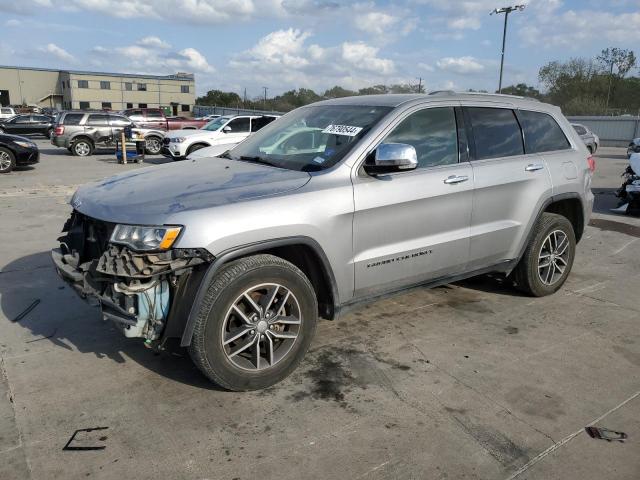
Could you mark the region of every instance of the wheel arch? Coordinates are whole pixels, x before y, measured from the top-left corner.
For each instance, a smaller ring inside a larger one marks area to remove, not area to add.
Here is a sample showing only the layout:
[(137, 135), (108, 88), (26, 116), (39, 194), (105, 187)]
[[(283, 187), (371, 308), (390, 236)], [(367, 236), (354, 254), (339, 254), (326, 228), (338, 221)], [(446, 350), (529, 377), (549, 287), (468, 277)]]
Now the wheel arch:
[(205, 272), (200, 282), (183, 330), (180, 345), (185, 346), (190, 345), (193, 334), (197, 313), (210, 283), (222, 266), (232, 261), (258, 254), (270, 254), (284, 259), (290, 262), (300, 269), (308, 277), (314, 288), (318, 299), (319, 316), (329, 319), (333, 319), (337, 317), (339, 301), (337, 285), (330, 263), (322, 247), (312, 237), (298, 236), (270, 240), (241, 246), (225, 251), (218, 255)]
[(80, 133), (70, 138), (69, 143), (71, 145), (80, 140), (84, 140), (88, 142), (95, 148), (95, 141), (89, 136), (84, 133)]
[(186, 154), (188, 155), (194, 151), (194, 147), (200, 146), (202, 148), (206, 148), (212, 145), (204, 141), (197, 141), (187, 147), (187, 151)]

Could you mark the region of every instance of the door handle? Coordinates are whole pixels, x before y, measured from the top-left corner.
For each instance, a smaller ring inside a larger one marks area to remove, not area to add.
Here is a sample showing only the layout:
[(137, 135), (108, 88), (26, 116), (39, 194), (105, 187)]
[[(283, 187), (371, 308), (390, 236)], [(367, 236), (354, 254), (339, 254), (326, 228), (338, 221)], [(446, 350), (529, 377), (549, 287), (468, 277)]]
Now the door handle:
[(545, 165), (541, 164), (528, 164), (524, 171), (531, 172), (543, 169)]
[(464, 182), (468, 180), (470, 178), (467, 176), (461, 176), (454, 175), (447, 177), (444, 181), (445, 184), (456, 184)]

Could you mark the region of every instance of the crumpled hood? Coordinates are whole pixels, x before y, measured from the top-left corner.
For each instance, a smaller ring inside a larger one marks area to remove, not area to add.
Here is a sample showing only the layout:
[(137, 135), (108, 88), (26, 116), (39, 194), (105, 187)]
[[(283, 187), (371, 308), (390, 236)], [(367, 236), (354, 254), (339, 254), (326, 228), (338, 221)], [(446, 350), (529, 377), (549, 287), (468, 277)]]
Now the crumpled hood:
[(265, 197), (297, 189), (305, 185), (311, 177), (308, 173), (288, 170), (246, 162), (217, 158), (208, 158), (167, 164), (140, 169), (81, 186), (74, 195), (70, 203), (75, 209), (88, 216), (108, 222), (151, 225), (171, 223), (169, 219), (183, 212), (213, 207)]

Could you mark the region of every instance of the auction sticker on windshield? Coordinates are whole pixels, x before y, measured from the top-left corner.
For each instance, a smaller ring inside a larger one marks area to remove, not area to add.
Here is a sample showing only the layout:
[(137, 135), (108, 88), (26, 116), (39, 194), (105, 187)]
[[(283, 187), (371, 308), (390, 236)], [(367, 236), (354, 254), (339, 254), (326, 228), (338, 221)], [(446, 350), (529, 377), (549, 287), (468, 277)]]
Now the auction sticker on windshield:
[(340, 135), (354, 137), (358, 135), (362, 131), (362, 127), (349, 126), (345, 125), (328, 125), (321, 133)]

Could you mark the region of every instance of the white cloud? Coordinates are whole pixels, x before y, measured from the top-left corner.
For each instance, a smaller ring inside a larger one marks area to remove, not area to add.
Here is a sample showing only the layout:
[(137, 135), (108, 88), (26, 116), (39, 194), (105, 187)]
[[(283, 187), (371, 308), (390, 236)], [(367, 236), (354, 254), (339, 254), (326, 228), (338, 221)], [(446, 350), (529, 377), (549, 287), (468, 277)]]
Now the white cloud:
[(474, 30), (478, 30), (482, 24), (478, 18), (470, 17), (459, 17), (453, 19), (448, 22), (448, 26), (453, 29), (460, 30), (469, 29)]
[(38, 48), (38, 51), (47, 55), (51, 56), (60, 61), (68, 63), (75, 63), (76, 61), (75, 57), (68, 52), (62, 48), (53, 43), (50, 43), (46, 45)]
[(442, 70), (460, 74), (473, 74), (481, 72), (486, 68), (478, 60), (471, 56), (463, 56), (461, 57), (446, 57), (437, 61), (436, 65)]
[(14, 27), (18, 27), (22, 25), (22, 22), (16, 19), (10, 19), (5, 22), (4, 21), (4, 26), (9, 28)]
[(383, 58), (380, 54), (380, 48), (361, 41), (345, 42), (335, 45), (308, 44), (311, 32), (290, 28), (273, 32), (260, 39), (255, 46), (233, 57), (226, 70), (226, 77), (233, 77), (237, 85), (255, 85), (258, 77), (260, 82), (275, 85), (280, 89), (303, 87), (321, 89), (339, 85), (349, 88), (357, 88), (378, 83), (391, 83), (399, 81), (393, 77), (397, 69), (392, 59)]
[(348, 63), (363, 70), (382, 75), (387, 75), (393, 73), (395, 68), (393, 60), (378, 58), (379, 49), (368, 45), (363, 42), (344, 42), (342, 45), (342, 58)]
[(370, 35), (388, 40), (398, 35), (405, 36), (412, 32), (416, 28), (417, 22), (414, 18), (409, 18), (405, 15), (395, 15), (380, 11), (370, 11), (356, 14), (353, 20), (354, 25), (357, 29)]
[(137, 44), (146, 47), (163, 49), (167, 49), (172, 48), (170, 44), (162, 40), (156, 36), (148, 36), (138, 40)]
[(193, 48), (186, 48), (166, 59), (166, 65), (173, 67), (177, 70), (185, 70), (188, 72), (194, 72), (211, 73), (215, 71), (214, 67), (208, 63), (207, 59), (197, 50)]

